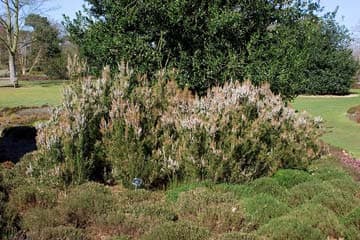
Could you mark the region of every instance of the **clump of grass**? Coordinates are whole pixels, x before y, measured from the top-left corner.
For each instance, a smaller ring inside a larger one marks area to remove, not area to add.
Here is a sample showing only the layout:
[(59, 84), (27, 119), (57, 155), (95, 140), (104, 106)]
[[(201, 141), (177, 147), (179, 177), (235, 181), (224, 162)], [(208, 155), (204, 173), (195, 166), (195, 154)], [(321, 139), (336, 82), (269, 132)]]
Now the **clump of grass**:
[(278, 171), (277, 171), (273, 177), (280, 185), (286, 188), (290, 188), (298, 184), (309, 181), (312, 179), (310, 174), (307, 172), (302, 170), (286, 169), (282, 169)]
[(152, 231), (142, 238), (144, 240), (175, 240), (173, 239), (182, 240), (203, 240), (208, 239), (210, 235), (209, 231), (203, 228), (198, 227), (192, 223), (188, 222), (167, 222), (155, 228)]
[(347, 110), (347, 113), (350, 114), (359, 113), (360, 115), (360, 105), (359, 105), (352, 107)]
[(347, 110), (348, 117), (352, 120), (358, 123), (360, 123), (360, 105), (356, 105), (358, 106), (351, 107), (351, 108)]
[(243, 203), (246, 215), (252, 225), (256, 228), (261, 225), (265, 224), (272, 219), (283, 215), (290, 211), (290, 208), (286, 204), (281, 202), (272, 196), (267, 194), (258, 194), (253, 197), (245, 199)]

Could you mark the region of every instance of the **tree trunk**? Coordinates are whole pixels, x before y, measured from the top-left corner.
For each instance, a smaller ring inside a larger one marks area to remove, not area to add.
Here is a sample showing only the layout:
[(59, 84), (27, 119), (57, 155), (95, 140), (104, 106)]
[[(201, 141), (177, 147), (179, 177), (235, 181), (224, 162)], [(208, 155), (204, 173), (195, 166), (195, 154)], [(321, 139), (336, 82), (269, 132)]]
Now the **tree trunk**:
[(10, 79), (10, 83), (16, 88), (18, 85), (18, 81), (16, 75), (15, 57), (15, 54), (11, 52), (9, 52), (9, 63)]

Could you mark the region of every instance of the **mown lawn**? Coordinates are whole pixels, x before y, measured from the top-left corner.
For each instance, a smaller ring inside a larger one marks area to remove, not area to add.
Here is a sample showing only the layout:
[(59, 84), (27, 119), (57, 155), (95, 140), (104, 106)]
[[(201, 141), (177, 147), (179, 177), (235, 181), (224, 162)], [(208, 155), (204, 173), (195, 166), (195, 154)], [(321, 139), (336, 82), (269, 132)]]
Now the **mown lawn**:
[(8, 85), (8, 83), (3, 81), (0, 82), (0, 109), (6, 107), (10, 107), (25, 106), (29, 107), (47, 105), (53, 106), (57, 105), (61, 103), (63, 85), (66, 84), (66, 81), (60, 80), (54, 81), (24, 81), (20, 82), (20, 87), (15, 89)]
[[(326, 123), (327, 131), (323, 138), (324, 141), (334, 146), (342, 148), (347, 150), (356, 157), (360, 158), (360, 125), (351, 120), (347, 117), (346, 113), (349, 108), (360, 104), (360, 95), (353, 97), (324, 97), (300, 96), (293, 101), (293, 106), (300, 111), (304, 110), (314, 116), (321, 116)], [(353, 90), (353, 93), (360, 94), (360, 90)]]

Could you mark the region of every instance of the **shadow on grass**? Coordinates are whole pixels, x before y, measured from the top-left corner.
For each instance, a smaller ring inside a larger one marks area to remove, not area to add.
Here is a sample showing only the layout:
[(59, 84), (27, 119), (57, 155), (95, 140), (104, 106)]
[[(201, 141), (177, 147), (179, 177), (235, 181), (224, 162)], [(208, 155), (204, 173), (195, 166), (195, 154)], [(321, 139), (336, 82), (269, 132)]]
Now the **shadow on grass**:
[[(37, 80), (35, 81), (20, 81), (17, 87), (17, 88), (28, 87), (49, 87), (58, 86), (63, 84), (67, 82), (69, 82), (69, 80)], [(0, 80), (0, 88), (14, 88), (14, 86), (8, 81), (4, 80)]]

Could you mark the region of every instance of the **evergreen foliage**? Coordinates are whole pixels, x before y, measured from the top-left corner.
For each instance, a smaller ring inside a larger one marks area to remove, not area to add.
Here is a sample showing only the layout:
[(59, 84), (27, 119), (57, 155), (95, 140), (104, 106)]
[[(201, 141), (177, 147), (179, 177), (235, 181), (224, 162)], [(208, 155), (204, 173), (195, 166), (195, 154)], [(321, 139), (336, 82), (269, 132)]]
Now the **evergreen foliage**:
[(283, 103), (280, 97), (272, 94), (268, 86), (255, 87), (250, 83), (227, 83), (222, 87), (215, 87), (209, 90), (205, 97), (194, 96), (189, 90), (180, 90), (173, 81), (158, 80), (152, 87), (144, 78), (142, 85), (130, 90), (130, 84), (126, 79), (122, 79), (110, 89), (107, 81), (103, 79), (96, 82), (88, 80), (73, 89), (67, 88), (63, 106), (56, 109), (50, 122), (41, 127), (38, 136), (38, 151), (35, 155), (32, 175), (44, 181), (66, 184), (78, 184), (88, 180), (108, 181), (113, 178), (130, 187), (133, 178), (143, 178), (143, 186), (148, 188), (165, 186), (173, 181), (196, 180), (209, 180), (213, 182), (226, 182), (237, 183), (249, 181), (262, 176), (271, 175), (281, 168), (306, 169), (310, 162), (320, 156), (321, 150), (318, 139), (322, 132), (318, 121), (311, 119), (305, 114), (298, 114)]
[(80, 47), (81, 56), (86, 59), (93, 73), (99, 72), (106, 63), (116, 69), (121, 65), (129, 66), (128, 72), (136, 84), (136, 74), (145, 74), (153, 80), (160, 69), (175, 69), (178, 84), (202, 95), (206, 93), (206, 89), (234, 80), (250, 79), (255, 84), (260, 85), (267, 80), (271, 85), (271, 90), (282, 95), (283, 99), (290, 99), (300, 93), (323, 94), (344, 94), (348, 92), (357, 67), (356, 63), (351, 56), (348, 32), (338, 25), (334, 19), (335, 13), (319, 17), (322, 11), (318, 1), (281, 0), (277, 1), (265, 1), (261, 0), (247, 1), (240, 0), (228, 1), (192, 1), (188, 0), (146, 1), (115, 0), (107, 1), (87, 0), (89, 7), (84, 13), (79, 13), (74, 20), (66, 19), (65, 24), (73, 42)]

